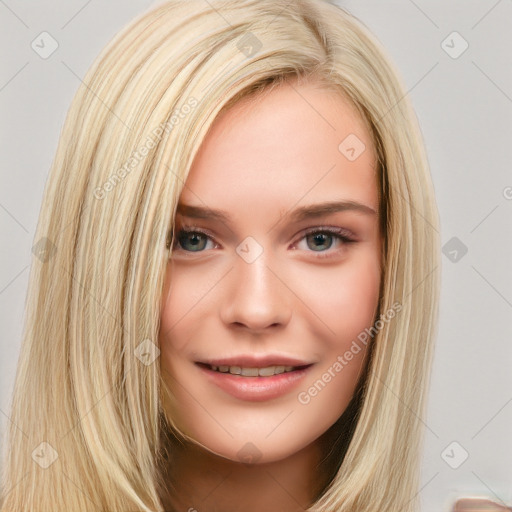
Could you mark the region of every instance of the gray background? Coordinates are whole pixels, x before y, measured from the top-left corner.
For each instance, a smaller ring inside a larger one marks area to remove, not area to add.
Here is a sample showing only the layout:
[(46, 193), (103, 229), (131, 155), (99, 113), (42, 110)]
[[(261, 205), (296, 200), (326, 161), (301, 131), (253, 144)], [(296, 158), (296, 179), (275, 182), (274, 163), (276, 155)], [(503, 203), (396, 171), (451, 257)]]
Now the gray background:
[[(456, 496), (470, 494), (487, 496), (512, 506), (512, 345), (511, 341), (512, 285), (512, 175), (511, 170), (512, 116), (511, 27), (512, 7), (511, 0), (452, 1), (400, 0), (384, 2), (373, 0), (337, 2), (365, 23), (384, 45), (399, 69), (419, 119), (428, 152), (441, 218), (441, 237), (443, 245), (441, 312), (427, 416), (422, 419), (426, 428), (422, 475), (421, 498), (424, 512), (448, 511), (448, 505)], [(0, 274), (1, 355), (0, 360), (0, 422), (2, 450), (19, 347), (32, 244), (44, 186), (68, 107), (86, 70), (113, 35), (135, 16), (153, 4), (147, 1), (44, 1), (27, 3), (13, 0), (0, 1), (3, 29), (0, 33), (4, 63), (0, 71), (1, 134), (3, 139), (0, 198), (0, 229), (2, 244)], [(44, 60), (30, 45), (45, 30), (59, 43), (56, 51)]]

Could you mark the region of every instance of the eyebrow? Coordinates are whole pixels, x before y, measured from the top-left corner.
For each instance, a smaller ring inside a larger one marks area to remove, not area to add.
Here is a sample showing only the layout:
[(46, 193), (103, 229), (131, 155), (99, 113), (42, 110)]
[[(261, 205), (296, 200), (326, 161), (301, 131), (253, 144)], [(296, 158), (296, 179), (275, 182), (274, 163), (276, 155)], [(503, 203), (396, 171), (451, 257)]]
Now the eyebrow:
[[(377, 215), (377, 212), (372, 208), (364, 204), (355, 201), (348, 200), (344, 201), (333, 201), (303, 206), (296, 209), (284, 216), (293, 222), (299, 222), (308, 219), (321, 217), (329, 214), (346, 211), (353, 211), (369, 215)], [(229, 215), (226, 211), (179, 203), (176, 211), (183, 216), (191, 218), (208, 219), (217, 220), (227, 224), (231, 221)]]

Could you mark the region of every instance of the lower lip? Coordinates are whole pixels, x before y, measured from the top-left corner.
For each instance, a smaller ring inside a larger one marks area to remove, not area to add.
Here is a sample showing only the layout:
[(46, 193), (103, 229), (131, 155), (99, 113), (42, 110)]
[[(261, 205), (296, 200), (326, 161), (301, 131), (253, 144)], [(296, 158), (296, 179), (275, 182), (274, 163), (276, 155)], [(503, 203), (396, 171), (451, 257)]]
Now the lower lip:
[(247, 401), (259, 402), (273, 399), (288, 393), (298, 386), (304, 379), (313, 365), (307, 367), (302, 369), (283, 373), (268, 377), (246, 377), (215, 371), (206, 366), (201, 365), (196, 363), (196, 364), (209, 380), (224, 391), (236, 398)]

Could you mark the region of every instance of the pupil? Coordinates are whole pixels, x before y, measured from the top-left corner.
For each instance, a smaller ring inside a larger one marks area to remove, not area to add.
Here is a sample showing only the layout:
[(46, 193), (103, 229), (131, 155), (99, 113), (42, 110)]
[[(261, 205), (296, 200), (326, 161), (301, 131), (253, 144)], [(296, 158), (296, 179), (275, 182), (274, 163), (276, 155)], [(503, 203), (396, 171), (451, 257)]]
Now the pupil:
[[(319, 245), (314, 245), (314, 248), (322, 248), (321, 245), (324, 245), (325, 243), (325, 239), (326, 237), (330, 238), (332, 236), (330, 235), (324, 234), (320, 233), (322, 234), (316, 234), (312, 236), (314, 240), (320, 243), (320, 246)], [(327, 248), (328, 248), (332, 245), (330, 244), (329, 243)]]
[(180, 239), (180, 243), (182, 247), (186, 248), (187, 242), (190, 242), (190, 246), (193, 250), (198, 248), (200, 249), (205, 247), (201, 247), (201, 235), (197, 233), (193, 233), (191, 234), (187, 234), (181, 237)]

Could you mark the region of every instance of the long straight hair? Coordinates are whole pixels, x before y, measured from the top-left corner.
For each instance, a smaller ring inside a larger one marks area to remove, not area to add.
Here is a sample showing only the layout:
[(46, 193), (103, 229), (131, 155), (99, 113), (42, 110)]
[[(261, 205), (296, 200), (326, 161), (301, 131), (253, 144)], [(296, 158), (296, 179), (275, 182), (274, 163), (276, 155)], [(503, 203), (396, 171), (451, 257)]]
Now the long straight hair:
[(379, 316), (400, 305), (400, 311), (390, 321), (382, 321), (371, 338), (371, 355), (353, 418), (357, 418), (330, 483), (307, 510), (311, 512), (417, 511), (424, 418), (437, 325), (440, 263), (438, 216), (422, 135), (401, 79), (380, 44), (363, 23), (340, 7), (322, 0), (176, 1), (163, 2), (136, 18), (110, 41), (89, 69), (69, 109), (46, 185), (35, 237), (26, 304), (24, 328), (8, 427), (8, 448), (3, 466), (0, 511), (5, 512), (163, 511), (159, 490), (164, 483), (158, 467), (166, 429), (173, 426), (172, 413), (163, 409), (158, 350), (159, 317), (166, 266), (169, 258), (168, 237), (174, 223), (177, 203), (196, 152), (218, 114), (241, 99), (268, 90), (288, 80), (314, 80), (350, 99), (371, 131), (379, 158), (378, 187), (385, 238)]

